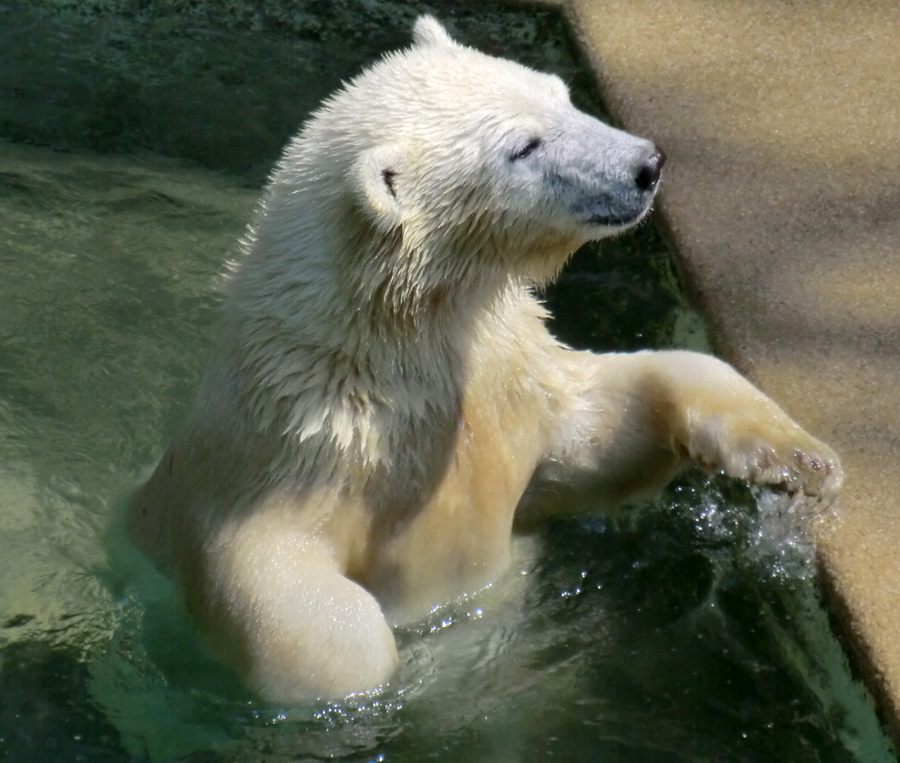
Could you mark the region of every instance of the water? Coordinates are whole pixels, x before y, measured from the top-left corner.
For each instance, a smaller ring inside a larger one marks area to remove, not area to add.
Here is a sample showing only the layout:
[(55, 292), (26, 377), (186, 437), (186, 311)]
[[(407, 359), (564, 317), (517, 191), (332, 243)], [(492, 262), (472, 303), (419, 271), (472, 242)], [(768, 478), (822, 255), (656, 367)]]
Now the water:
[[(184, 132), (160, 130), (130, 112), (116, 123), (108, 106), (62, 99), (70, 120), (48, 118), (51, 98), (42, 102), (41, 119), (24, 114), (0, 145), (0, 757), (18, 761), (283, 761), (337, 759), (356, 761), (530, 761), (545, 760), (872, 762), (894, 760), (876, 720), (833, 637), (812, 583), (812, 549), (804, 533), (810, 508), (724, 480), (689, 474), (657, 501), (610, 517), (549, 524), (506, 579), (471, 600), (456, 603), (398, 634), (404, 666), (384, 694), (325, 706), (285, 707), (259, 702), (207, 657), (175, 603), (171, 586), (128, 546), (118, 521), (128, 494), (157, 459), (190, 400), (216, 328), (218, 277), (254, 205), (267, 152), (220, 134), (216, 150), (195, 147)], [(548, 296), (556, 314), (554, 329), (574, 343), (599, 349), (703, 344), (702, 326), (681, 301), (665, 247), (649, 225), (618, 245), (579, 255), (574, 268)], [(29, 76), (106, 77), (101, 49), (129, 58), (128, 17), (112, 14), (63, 31), (33, 8), (3, 7), (0, 29), (29, 31)], [(565, 56), (544, 39), (536, 52), (532, 17), (506, 11), (484, 23), (558, 66)], [(136, 15), (143, 32), (141, 66), (149, 66), (182, 39), (158, 18)], [(263, 51), (284, 62), (299, 42), (267, 36)], [(192, 39), (228, 50), (226, 30), (201, 28)], [(195, 118), (222, 112), (227, 106), (199, 103)], [(16, 66), (0, 67), (0, 87), (16, 79)], [(16, 46), (9, 35), (0, 47), (14, 64)], [(41, 67), (41, 50), (57, 63)], [(6, 112), (0, 127), (20, 117)], [(256, 135), (264, 128), (237, 124)]]

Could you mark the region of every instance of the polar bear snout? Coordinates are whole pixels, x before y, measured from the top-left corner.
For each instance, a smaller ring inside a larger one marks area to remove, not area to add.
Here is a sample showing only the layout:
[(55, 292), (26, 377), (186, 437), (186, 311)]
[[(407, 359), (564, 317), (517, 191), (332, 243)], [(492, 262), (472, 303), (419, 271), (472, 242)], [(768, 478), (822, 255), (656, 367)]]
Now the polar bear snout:
[(588, 227), (589, 236), (594, 239), (612, 235), (636, 224), (649, 212), (660, 182), (662, 170), (667, 158), (665, 152), (650, 142), (625, 135), (630, 152), (620, 150), (620, 156), (611, 161), (608, 156), (591, 170), (573, 173), (558, 184), (560, 188), (566, 180), (572, 184), (568, 189), (574, 202), (571, 209), (579, 221)]
[(640, 191), (645, 192), (654, 190), (660, 179), (662, 168), (666, 161), (666, 153), (656, 146), (653, 152), (640, 166), (634, 178), (635, 184)]

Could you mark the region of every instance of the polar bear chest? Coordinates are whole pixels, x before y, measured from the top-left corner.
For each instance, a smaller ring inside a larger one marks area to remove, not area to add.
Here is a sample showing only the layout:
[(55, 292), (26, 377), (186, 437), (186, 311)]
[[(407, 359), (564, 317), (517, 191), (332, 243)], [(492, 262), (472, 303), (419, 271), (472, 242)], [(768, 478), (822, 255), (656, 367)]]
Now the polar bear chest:
[[(376, 595), (391, 621), (400, 622), (418, 618), (463, 592), (472, 593), (495, 581), (509, 565), (513, 517), (520, 499), (533, 474), (544, 444), (543, 418), (544, 396), (534, 385), (523, 386), (506, 365), (493, 366), (464, 396), (454, 431), (434, 479), (419, 494), (403, 497), (406, 507), (397, 522), (375, 522), (376, 531), (371, 532), (360, 581)], [(403, 496), (402, 475), (397, 475), (393, 490)], [(391, 485), (386, 485), (389, 505)]]

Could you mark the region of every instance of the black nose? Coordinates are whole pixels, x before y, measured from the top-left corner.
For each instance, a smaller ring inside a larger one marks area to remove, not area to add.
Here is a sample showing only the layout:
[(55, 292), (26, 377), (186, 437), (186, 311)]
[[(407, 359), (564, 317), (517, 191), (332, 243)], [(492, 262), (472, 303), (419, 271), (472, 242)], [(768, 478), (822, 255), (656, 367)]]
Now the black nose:
[(657, 147), (647, 160), (642, 164), (635, 177), (635, 183), (638, 189), (642, 191), (648, 191), (654, 188), (658, 182), (660, 177), (662, 168), (666, 160), (666, 154)]

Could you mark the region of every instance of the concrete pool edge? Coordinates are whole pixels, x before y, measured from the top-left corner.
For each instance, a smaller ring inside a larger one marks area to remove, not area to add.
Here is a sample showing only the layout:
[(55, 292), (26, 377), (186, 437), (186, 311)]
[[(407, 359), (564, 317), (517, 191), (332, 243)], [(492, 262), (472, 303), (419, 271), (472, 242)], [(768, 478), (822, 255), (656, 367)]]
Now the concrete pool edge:
[(691, 295), (714, 329), (718, 349), (808, 428), (839, 450), (847, 473), (840, 522), (821, 533), (819, 548), (820, 579), (834, 625), (870, 693), (895, 746), (900, 746), (900, 518), (894, 510), (900, 490), (900, 393), (895, 382), (900, 369), (900, 337), (895, 317), (900, 307), (900, 266), (893, 264), (900, 249), (900, 189), (890, 178), (900, 177), (900, 136), (884, 126), (900, 124), (900, 82), (888, 73), (900, 70), (900, 56), (887, 31), (900, 23), (900, 11), (886, 0), (855, 8), (806, 0), (783, 7), (704, 0), (682, 0), (662, 6), (649, 0), (558, 0), (545, 2), (564, 10), (597, 78), (612, 113), (630, 130), (656, 139), (671, 156), (660, 206)]

